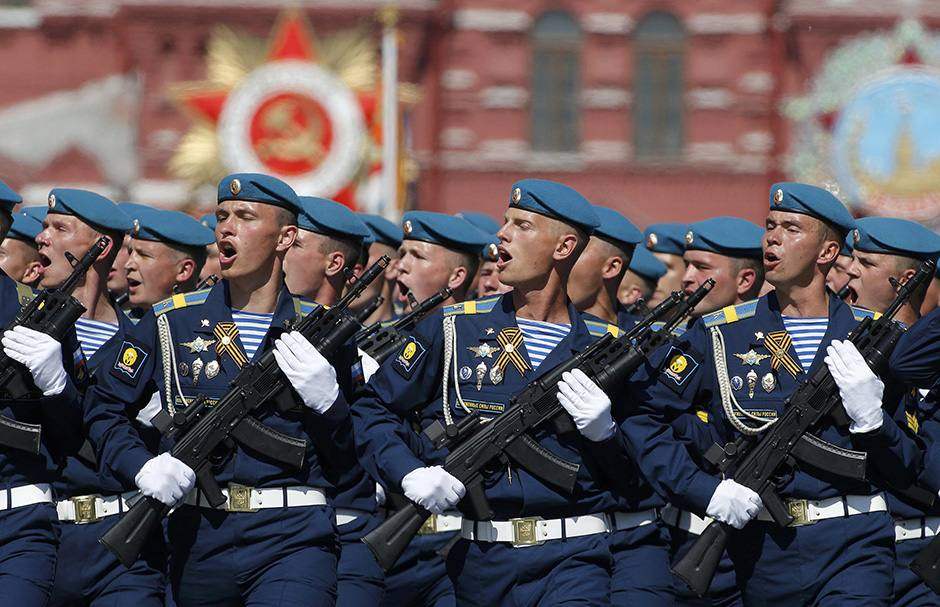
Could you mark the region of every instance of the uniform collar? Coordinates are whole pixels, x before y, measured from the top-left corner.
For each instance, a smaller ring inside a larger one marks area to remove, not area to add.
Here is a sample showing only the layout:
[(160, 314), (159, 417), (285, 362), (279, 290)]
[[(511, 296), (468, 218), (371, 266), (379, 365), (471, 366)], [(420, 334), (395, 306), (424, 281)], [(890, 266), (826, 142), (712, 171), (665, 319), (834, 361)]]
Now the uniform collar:
[[(533, 377), (540, 376), (546, 371), (565, 361), (592, 342), (593, 338), (583, 320), (583, 316), (580, 314), (569, 299), (567, 305), (570, 327), (570, 331), (547, 356), (539, 366)], [(516, 324), (516, 315), (511, 292), (503, 295), (497, 307), (507, 316), (506, 325)], [(527, 347), (523, 346), (526, 351), (527, 362), (531, 365), (531, 360), (528, 355)]]

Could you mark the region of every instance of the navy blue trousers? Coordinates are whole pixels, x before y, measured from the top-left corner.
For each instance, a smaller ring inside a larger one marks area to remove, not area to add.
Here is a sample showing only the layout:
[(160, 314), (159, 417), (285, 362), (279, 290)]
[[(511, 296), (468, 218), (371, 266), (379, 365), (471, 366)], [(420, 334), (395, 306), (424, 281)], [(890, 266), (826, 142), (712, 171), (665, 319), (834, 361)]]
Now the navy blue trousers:
[(930, 537), (896, 543), (896, 558), (894, 574), (894, 592), (892, 605), (896, 607), (934, 607), (940, 603), (940, 597), (927, 587), (923, 582), (910, 568), (910, 564), (920, 551), (924, 549), (933, 538)]
[(265, 509), (250, 513), (235, 513), (183, 506), (170, 517), (168, 532), (170, 543), (170, 575), (173, 598), (178, 607), (201, 606), (240, 606), (253, 607), (270, 606), (333, 605), (336, 600), (338, 548), (335, 532), (333, 507), (324, 506)]
[(440, 553), (455, 536), (455, 532), (416, 535), (393, 568), (386, 574), (386, 591), (382, 603), (382, 607), (455, 607), (456, 603), (453, 584), (447, 573), (444, 560)]
[(450, 550), (447, 560), (448, 573), (454, 581), (457, 603), (461, 606), (505, 606), (522, 607), (539, 605), (564, 606), (602, 606), (611, 604), (610, 589), (613, 564), (606, 534), (596, 534), (583, 537), (549, 541), (541, 545), (517, 548), (504, 543), (471, 542), (462, 539)]
[(50, 503), (29, 505), (0, 512), (0, 594), (5, 604), (17, 607), (43, 607), (48, 602), (52, 589), (55, 572), (57, 539), (55, 507)]
[(885, 606), (890, 604), (893, 590), (895, 548), (893, 520), (885, 511), (842, 518), (823, 520), (811, 525), (783, 528), (772, 523), (755, 521), (730, 537), (728, 548), (742, 592), (745, 605), (781, 607), (793, 605), (844, 606)]
[(610, 533), (608, 540), (613, 561), (613, 573), (611, 579), (611, 601), (614, 606), (631, 607), (636, 605), (670, 607), (676, 604), (673, 583), (673, 577), (669, 570), (669, 555), (668, 532), (657, 523)]
[(120, 520), (120, 516), (111, 516), (97, 522), (87, 524), (59, 523), (60, 540), (51, 607), (75, 607), (90, 605), (101, 607), (132, 605), (136, 607), (163, 607), (166, 584), (165, 571), (165, 558), (161, 533), (157, 532), (148, 543), (144, 553), (131, 568), (125, 568), (108, 549), (99, 543), (99, 538)]

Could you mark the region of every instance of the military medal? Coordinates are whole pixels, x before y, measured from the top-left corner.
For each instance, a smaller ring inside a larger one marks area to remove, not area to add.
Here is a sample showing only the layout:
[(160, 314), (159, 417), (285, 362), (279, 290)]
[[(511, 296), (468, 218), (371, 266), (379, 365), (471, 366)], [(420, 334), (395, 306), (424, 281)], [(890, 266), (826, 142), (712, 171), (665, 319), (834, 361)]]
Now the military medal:
[(199, 353), (208, 352), (209, 347), (216, 343), (216, 340), (208, 339), (210, 340), (203, 339), (201, 336), (189, 342), (182, 342), (182, 345), (188, 348), (190, 353)]
[(189, 366), (188, 364), (184, 362), (180, 362), (178, 366), (180, 376), (188, 376), (189, 372)]
[(752, 369), (746, 375), (748, 387), (748, 397), (752, 399), (754, 395), (758, 377), (757, 373)]
[(486, 374), (486, 367), (485, 363), (481, 361), (476, 368), (476, 389), (479, 391), (482, 387), (483, 379)]
[(238, 345), (237, 339), (239, 334), (237, 326), (234, 322), (218, 322), (212, 331), (218, 341), (215, 348), (217, 354), (221, 357), (222, 355), (227, 354), (231, 357), (238, 367), (244, 366), (248, 361), (244, 353)]
[(768, 372), (761, 379), (761, 385), (764, 390), (769, 393), (773, 390), (776, 384), (776, 380), (772, 373)]
[(520, 349), (523, 343), (523, 336), (521, 330), (517, 327), (505, 327), (498, 332), (497, 336), (497, 340), (502, 348), (502, 350), (493, 366), (499, 368), (501, 376), (504, 376), (506, 368), (511, 362), (522, 376), (531, 368), (522, 355)]
[(775, 371), (782, 366), (795, 378), (799, 375), (802, 369), (798, 363), (789, 355), (788, 350), (792, 342), (792, 337), (785, 331), (768, 332), (764, 340), (764, 345), (772, 355), (771, 360), (771, 368)]
[(472, 346), (467, 348), (477, 357), (482, 358), (492, 358), (493, 355), (499, 353), (500, 349), (499, 347), (493, 346), (485, 342), (478, 346)]
[(493, 385), (498, 385), (503, 381), (504, 377), (503, 371), (499, 367), (495, 366), (490, 369), (489, 377)]
[(459, 371), (459, 376), (461, 380), (465, 381), (470, 379), (472, 375), (472, 369), (468, 366), (462, 366)]
[(195, 359), (191, 366), (193, 377), (193, 385), (197, 386), (199, 381), (202, 370), (204, 365), (203, 361), (199, 358)]
[(220, 370), (220, 366), (218, 361), (213, 360), (206, 364), (205, 368), (206, 374), (206, 378), (210, 380), (217, 376)]
[(741, 377), (736, 375), (731, 378), (731, 386), (733, 390), (738, 391), (743, 388), (743, 380)]
[(734, 353), (734, 355), (741, 360), (743, 364), (751, 366), (757, 366), (764, 360), (771, 357), (771, 355), (765, 354), (758, 354), (755, 350), (751, 349), (747, 352), (742, 354), (740, 353)]

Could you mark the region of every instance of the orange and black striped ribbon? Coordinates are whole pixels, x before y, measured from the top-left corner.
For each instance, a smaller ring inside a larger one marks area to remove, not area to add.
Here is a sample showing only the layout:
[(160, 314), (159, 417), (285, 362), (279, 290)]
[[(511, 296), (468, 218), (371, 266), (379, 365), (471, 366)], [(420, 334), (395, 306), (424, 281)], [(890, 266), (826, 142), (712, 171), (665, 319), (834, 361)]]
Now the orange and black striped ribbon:
[(494, 365), (504, 372), (510, 361), (516, 368), (523, 375), (531, 368), (521, 353), (521, 349), (523, 342), (523, 336), (521, 330), (516, 327), (506, 327), (501, 329), (497, 336), (497, 340), (502, 348), (502, 350)]
[(222, 356), (227, 353), (239, 368), (243, 367), (248, 361), (245, 354), (238, 345), (238, 338), (239, 332), (236, 323), (232, 322), (218, 322), (212, 331), (217, 339), (215, 348), (217, 355)]
[(782, 365), (795, 379), (802, 371), (802, 367), (788, 354), (788, 350), (792, 342), (792, 337), (785, 331), (776, 331), (767, 333), (764, 340), (764, 345), (772, 355), (771, 362), (772, 369), (776, 371)]

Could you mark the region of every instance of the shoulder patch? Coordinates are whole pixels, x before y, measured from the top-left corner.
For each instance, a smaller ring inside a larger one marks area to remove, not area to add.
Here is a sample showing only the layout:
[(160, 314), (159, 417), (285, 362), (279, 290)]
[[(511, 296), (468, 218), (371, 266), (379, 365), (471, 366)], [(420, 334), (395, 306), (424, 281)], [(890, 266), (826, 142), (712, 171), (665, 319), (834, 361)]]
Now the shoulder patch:
[(125, 338), (117, 352), (115, 361), (111, 370), (111, 374), (118, 379), (131, 385), (136, 385), (139, 380), (139, 372), (150, 353), (136, 340), (126, 335)]
[(608, 333), (612, 334), (614, 338), (620, 337), (621, 330), (618, 326), (611, 324), (598, 321), (589, 320), (585, 319), (584, 322), (589, 332), (593, 337), (598, 338), (602, 337), (604, 334)]
[(155, 316), (159, 316), (172, 310), (200, 304), (205, 302), (211, 289), (204, 289), (202, 290), (181, 294), (176, 294), (155, 304), (152, 309)]
[(698, 369), (699, 363), (694, 356), (675, 346), (671, 346), (664, 360), (659, 376), (661, 381), (668, 386), (674, 389), (681, 388), (689, 377)]
[(36, 295), (36, 291), (27, 285), (18, 282), (14, 282), (17, 293), (18, 302), (21, 307), (27, 305)]
[(865, 308), (860, 307), (856, 306), (851, 306), (855, 320), (860, 322), (865, 319), (868, 318), (878, 319), (882, 314), (877, 312), (874, 312)]
[(404, 379), (410, 379), (414, 373), (420, 362), (427, 355), (427, 348), (416, 336), (411, 335), (396, 355), (393, 362), (393, 367)]
[(756, 314), (758, 300), (755, 299), (750, 301), (735, 305), (727, 306), (715, 312), (703, 316), (702, 321), (705, 327), (711, 327), (731, 323), (741, 319), (752, 317)]
[(443, 312), (444, 316), (463, 315), (486, 313), (491, 311), (499, 300), (500, 296), (477, 300), (471, 300), (444, 307)]

